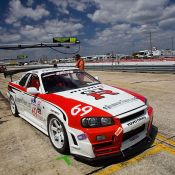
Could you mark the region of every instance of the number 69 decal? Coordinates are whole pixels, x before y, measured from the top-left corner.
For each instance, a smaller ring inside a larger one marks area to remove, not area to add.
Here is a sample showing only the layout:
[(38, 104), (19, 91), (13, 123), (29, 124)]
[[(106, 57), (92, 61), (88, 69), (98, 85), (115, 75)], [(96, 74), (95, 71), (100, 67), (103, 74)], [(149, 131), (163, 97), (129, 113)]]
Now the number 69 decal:
[(74, 117), (75, 116), (79, 114), (81, 115), (79, 116), (83, 116), (88, 113), (92, 110), (92, 107), (91, 106), (87, 106), (81, 107), (81, 104), (80, 104), (76, 106), (75, 106), (71, 109), (71, 113)]

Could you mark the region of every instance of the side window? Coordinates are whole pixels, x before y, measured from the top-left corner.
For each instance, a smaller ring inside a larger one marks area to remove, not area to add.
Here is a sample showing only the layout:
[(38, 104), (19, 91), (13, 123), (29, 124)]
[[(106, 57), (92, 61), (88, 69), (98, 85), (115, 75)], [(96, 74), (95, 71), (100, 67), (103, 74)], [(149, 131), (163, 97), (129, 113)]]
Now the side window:
[(38, 91), (40, 86), (39, 77), (37, 75), (32, 75), (27, 85), (27, 87), (35, 87)]
[(19, 85), (21, 86), (25, 86), (27, 80), (30, 74), (27, 74), (20, 80)]

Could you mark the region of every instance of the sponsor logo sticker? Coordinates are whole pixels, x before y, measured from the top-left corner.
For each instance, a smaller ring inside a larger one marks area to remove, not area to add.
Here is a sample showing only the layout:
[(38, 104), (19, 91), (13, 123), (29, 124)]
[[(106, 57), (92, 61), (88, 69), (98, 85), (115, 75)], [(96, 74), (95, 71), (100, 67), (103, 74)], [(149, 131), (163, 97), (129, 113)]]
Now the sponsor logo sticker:
[(108, 110), (119, 106), (123, 105), (127, 103), (130, 103), (134, 101), (139, 100), (135, 97), (133, 97), (128, 99), (122, 100), (120, 100), (114, 103), (109, 105), (105, 105), (103, 108), (103, 109)]
[(144, 116), (140, 117), (135, 120), (128, 123), (127, 124), (128, 126), (132, 126), (132, 125), (137, 123), (147, 118), (145, 117), (147, 116)]
[(89, 96), (91, 96), (95, 98), (95, 100), (99, 100), (106, 97), (103, 95), (115, 95), (120, 94), (118, 92), (114, 92), (110, 90), (106, 90), (101, 88), (97, 88), (97, 89), (90, 90), (82, 92), (81, 94), (85, 94)]
[(123, 130), (120, 126), (115, 133), (116, 136), (119, 136)]

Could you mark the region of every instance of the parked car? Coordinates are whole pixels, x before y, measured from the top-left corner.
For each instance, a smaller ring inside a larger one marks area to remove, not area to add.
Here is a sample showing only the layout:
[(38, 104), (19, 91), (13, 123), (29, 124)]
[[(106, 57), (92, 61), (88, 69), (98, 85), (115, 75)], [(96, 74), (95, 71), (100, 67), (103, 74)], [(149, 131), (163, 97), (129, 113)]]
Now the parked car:
[(96, 78), (85, 72), (78, 69), (70, 68), (51, 68), (47, 69), (34, 70), (27, 72), (17, 81), (13, 82), (9, 82), (8, 89), (8, 95), (10, 102), (11, 111), (14, 116), (19, 116), (47, 135), (48, 135), (53, 146), (58, 152), (63, 153), (69, 152), (75, 155), (82, 156), (89, 159), (103, 158), (106, 156), (111, 156), (120, 153), (138, 143), (143, 141), (151, 132), (153, 117), (153, 108), (148, 103), (146, 98), (134, 92), (120, 88), (103, 84)]

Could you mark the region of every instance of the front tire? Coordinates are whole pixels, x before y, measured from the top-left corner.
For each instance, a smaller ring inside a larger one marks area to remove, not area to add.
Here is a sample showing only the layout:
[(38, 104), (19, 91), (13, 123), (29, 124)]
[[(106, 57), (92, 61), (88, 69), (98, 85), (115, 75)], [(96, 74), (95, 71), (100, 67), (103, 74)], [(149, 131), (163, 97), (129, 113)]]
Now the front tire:
[(15, 117), (19, 117), (19, 115), (17, 114), (19, 114), (16, 106), (14, 98), (11, 96), (10, 99), (10, 108), (12, 113)]
[(63, 154), (68, 154), (70, 152), (69, 149), (69, 145), (67, 133), (63, 123), (56, 117), (55, 116), (51, 116), (48, 121), (47, 127), (49, 136), (51, 143), (55, 149), (59, 152)]

